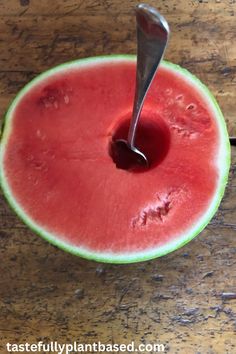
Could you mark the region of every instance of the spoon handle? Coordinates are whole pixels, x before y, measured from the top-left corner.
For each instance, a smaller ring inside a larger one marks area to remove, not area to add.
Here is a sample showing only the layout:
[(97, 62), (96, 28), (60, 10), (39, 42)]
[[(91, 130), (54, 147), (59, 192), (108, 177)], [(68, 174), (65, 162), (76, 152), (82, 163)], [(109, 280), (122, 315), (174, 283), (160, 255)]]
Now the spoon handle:
[(165, 50), (167, 44), (169, 33), (169, 27), (167, 22), (164, 17), (160, 15), (156, 9), (146, 4), (139, 4), (136, 8), (137, 38), (137, 59), (136, 82), (135, 96), (132, 117), (128, 135), (128, 143), (130, 147), (134, 147), (135, 136), (137, 125), (144, 101), (144, 100), (157, 69)]

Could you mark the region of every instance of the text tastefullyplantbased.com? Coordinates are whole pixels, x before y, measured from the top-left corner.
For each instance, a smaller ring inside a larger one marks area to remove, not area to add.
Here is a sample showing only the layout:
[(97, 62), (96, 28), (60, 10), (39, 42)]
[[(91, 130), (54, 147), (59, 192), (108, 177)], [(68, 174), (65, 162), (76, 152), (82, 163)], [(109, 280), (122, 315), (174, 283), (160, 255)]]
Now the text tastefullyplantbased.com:
[(112, 353), (116, 352), (137, 353), (160, 352), (164, 352), (165, 348), (164, 344), (155, 343), (141, 344), (135, 344), (133, 341), (128, 344), (116, 344), (112, 343), (105, 344), (98, 341), (98, 342), (90, 344), (85, 344), (76, 342), (63, 344), (56, 342), (45, 343), (41, 342), (29, 344), (31, 343), (7, 343), (6, 348), (9, 353), (15, 353), (19, 352), (26, 353), (24, 352), (51, 353), (62, 354), (77, 353), (81, 353), (108, 352)]

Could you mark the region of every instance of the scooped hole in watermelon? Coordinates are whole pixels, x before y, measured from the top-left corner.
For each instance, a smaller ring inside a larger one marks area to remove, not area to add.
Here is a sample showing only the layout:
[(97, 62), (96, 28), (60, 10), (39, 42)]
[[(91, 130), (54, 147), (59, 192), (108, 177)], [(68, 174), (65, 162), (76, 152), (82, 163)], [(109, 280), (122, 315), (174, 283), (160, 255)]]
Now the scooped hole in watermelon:
[[(163, 119), (156, 114), (150, 113), (145, 113), (141, 115), (136, 134), (135, 145), (138, 149), (144, 153), (149, 163), (149, 168), (142, 167), (135, 164), (130, 168), (128, 170), (132, 172), (144, 172), (148, 170), (157, 166), (164, 159), (167, 154), (169, 150), (170, 144), (170, 131)], [(119, 159), (124, 158), (124, 154), (120, 155), (118, 151), (114, 142), (119, 139), (127, 139), (131, 116), (131, 112), (117, 122), (111, 134), (111, 139), (109, 143), (109, 153), (112, 159), (116, 166), (121, 164), (121, 160), (120, 162)]]

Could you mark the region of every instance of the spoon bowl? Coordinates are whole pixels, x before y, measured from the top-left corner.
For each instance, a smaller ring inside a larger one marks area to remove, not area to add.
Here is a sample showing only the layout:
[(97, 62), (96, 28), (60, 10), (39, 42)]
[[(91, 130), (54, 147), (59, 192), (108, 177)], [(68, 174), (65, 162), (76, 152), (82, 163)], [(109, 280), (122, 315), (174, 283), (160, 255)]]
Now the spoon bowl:
[(116, 162), (117, 169), (118, 168), (127, 170), (131, 170), (138, 167), (148, 168), (149, 167), (149, 163), (147, 158), (144, 153), (143, 153), (137, 148), (133, 146), (131, 147), (127, 141), (123, 139), (119, 139), (114, 142), (115, 146), (113, 144), (112, 153)]

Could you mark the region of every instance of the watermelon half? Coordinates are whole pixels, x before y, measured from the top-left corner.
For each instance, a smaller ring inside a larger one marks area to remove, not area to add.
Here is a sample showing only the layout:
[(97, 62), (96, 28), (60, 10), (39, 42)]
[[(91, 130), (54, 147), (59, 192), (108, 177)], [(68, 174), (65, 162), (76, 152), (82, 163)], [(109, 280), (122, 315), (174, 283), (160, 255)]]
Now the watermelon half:
[(186, 70), (176, 65), (163, 61), (149, 91), (142, 113), (136, 142), (138, 147), (147, 154), (150, 164), (149, 170), (126, 170), (117, 168), (112, 153), (112, 142), (117, 138), (126, 138), (133, 105), (136, 57), (123, 55), (90, 58), (67, 63), (54, 68), (38, 76), (22, 89), (11, 104), (5, 117), (0, 146), (0, 178), (3, 191), (9, 203), (22, 220), (34, 231), (53, 244), (76, 255), (98, 261), (114, 263), (126, 263), (146, 260), (164, 255), (181, 247), (200, 233), (216, 212), (223, 195), (227, 181), (230, 162), (230, 148), (225, 122), (217, 103), (207, 88), (195, 77)]

